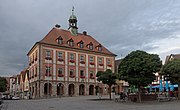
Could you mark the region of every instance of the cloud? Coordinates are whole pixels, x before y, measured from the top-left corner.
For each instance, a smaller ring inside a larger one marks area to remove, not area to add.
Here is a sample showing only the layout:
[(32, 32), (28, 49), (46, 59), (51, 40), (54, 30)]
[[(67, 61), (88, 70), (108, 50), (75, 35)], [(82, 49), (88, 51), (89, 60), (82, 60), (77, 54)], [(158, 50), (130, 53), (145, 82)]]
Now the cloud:
[(62, 28), (67, 29), (68, 27), (68, 18), (71, 13), (71, 9), (74, 4), (75, 8), (75, 14), (78, 18), (78, 22), (79, 32), (86, 31), (111, 51), (119, 56), (117, 58), (125, 57), (129, 53), (134, 50), (141, 49), (150, 52), (159, 54), (162, 59), (164, 59), (166, 55), (173, 53), (178, 53), (179, 47), (178, 45), (180, 33), (180, 0), (164, 0), (163, 2), (160, 0), (115, 0), (111, 1), (107, 0), (99, 0), (93, 1), (81, 0), (75, 1), (77, 0), (52, 0), (54, 1), (46, 0), (27, 1), (23, 0), (0, 0), (0, 11), (1, 15), (0, 20), (0, 63), (0, 75), (11, 75), (19, 73), (27, 64), (27, 58), (26, 54), (34, 44), (36, 42), (42, 39), (51, 29), (56, 23), (60, 24)]

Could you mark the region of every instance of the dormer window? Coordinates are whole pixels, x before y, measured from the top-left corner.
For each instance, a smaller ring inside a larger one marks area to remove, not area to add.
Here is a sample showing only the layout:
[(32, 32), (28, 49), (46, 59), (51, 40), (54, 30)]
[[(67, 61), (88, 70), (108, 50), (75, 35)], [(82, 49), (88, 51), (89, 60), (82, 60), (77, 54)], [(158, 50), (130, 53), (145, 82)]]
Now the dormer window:
[(74, 42), (72, 38), (71, 39), (67, 41), (68, 45), (70, 46), (74, 46)]
[(93, 45), (91, 41), (87, 46), (90, 50), (93, 50)]
[(96, 47), (98, 51), (102, 51), (102, 45), (100, 44)]
[(56, 39), (58, 44), (63, 44), (63, 40), (61, 36), (60, 36)]
[(84, 44), (82, 40), (79, 42), (78, 41), (78, 45), (80, 48), (84, 48)]

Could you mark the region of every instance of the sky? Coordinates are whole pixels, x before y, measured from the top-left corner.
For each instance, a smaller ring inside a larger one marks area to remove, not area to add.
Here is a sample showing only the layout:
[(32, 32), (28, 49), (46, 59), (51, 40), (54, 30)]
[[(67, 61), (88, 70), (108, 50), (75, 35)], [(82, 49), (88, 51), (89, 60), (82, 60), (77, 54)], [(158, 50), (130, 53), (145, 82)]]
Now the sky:
[(84, 30), (85, 31), (92, 36), (97, 40), (104, 46), (117, 55), (116, 59), (122, 58), (131, 52), (137, 50), (142, 50), (154, 54), (158, 54), (162, 61), (164, 62), (166, 56), (172, 54), (180, 54), (180, 0), (111, 0), (113, 1), (107, 0), (0, 0), (0, 76), (9, 76), (19, 74), (22, 70), (28, 66), (27, 53), (36, 42), (41, 40), (56, 24), (60, 24), (63, 29), (68, 29), (68, 19), (71, 14), (72, 6), (74, 6), (75, 10), (74, 14), (78, 17), (78, 30), (81, 34)]

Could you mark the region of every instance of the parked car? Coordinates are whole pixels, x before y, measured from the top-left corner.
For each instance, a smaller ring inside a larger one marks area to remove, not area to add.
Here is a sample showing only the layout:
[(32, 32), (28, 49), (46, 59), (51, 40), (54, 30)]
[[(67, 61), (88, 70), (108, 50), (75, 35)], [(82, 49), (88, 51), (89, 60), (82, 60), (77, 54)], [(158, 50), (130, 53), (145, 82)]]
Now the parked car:
[(17, 96), (13, 96), (12, 99), (13, 100), (19, 100), (21, 98)]

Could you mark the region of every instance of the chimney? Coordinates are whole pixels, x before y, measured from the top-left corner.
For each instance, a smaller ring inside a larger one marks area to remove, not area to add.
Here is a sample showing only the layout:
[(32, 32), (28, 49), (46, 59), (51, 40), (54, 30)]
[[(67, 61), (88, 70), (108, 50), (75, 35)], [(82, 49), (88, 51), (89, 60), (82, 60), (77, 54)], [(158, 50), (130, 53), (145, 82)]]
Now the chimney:
[(83, 31), (83, 35), (87, 35), (87, 32), (85, 31)]
[(58, 24), (55, 25), (56, 28), (60, 28), (61, 26)]

